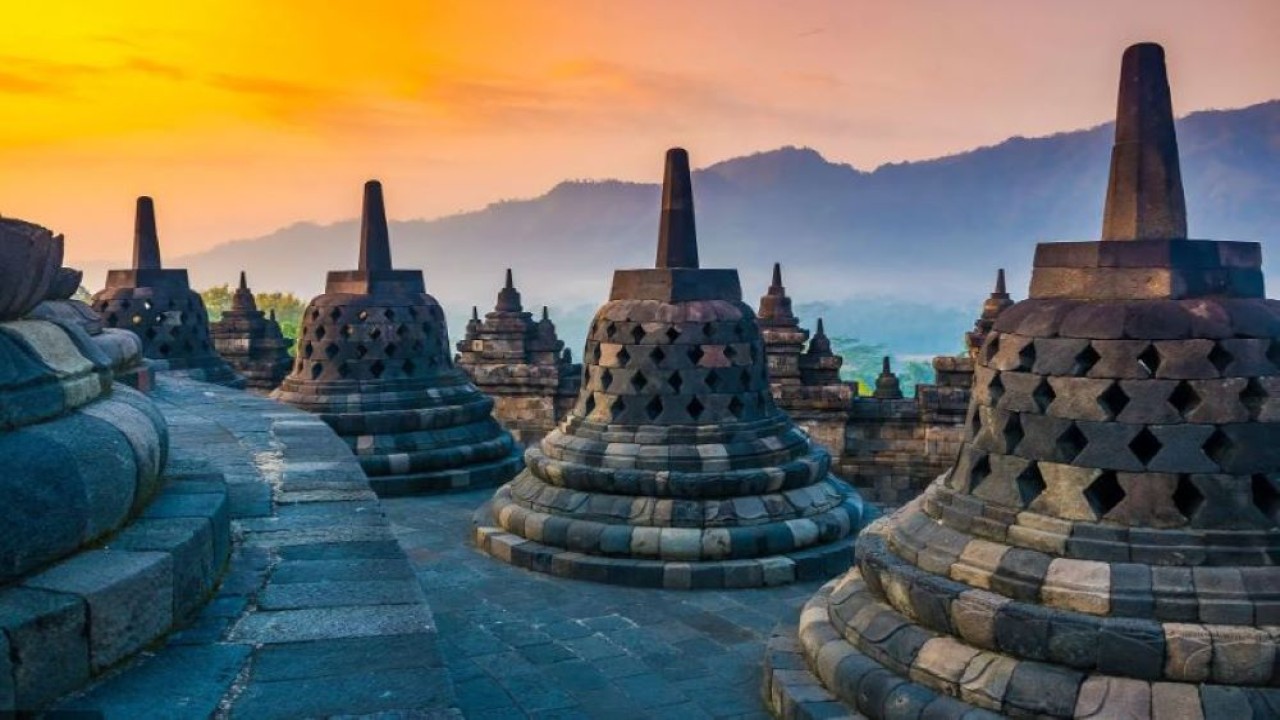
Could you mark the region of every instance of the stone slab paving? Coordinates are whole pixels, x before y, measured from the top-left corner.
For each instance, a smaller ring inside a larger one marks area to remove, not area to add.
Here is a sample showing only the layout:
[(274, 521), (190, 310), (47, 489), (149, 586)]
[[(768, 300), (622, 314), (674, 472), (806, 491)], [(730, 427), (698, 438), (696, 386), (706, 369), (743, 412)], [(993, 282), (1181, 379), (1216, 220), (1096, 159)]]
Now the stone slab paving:
[(363, 472), (343, 442), (324, 423), (310, 415), (250, 394), (166, 375), (153, 397), (170, 424), (172, 443), (169, 473), (221, 472), (228, 483), (234, 537), (230, 566), (215, 596), (191, 626), (169, 637), (164, 645), (124, 664), (81, 694), (62, 700), (61, 711), (93, 711), (108, 718), (293, 718), (341, 715), (405, 718), (461, 718), (452, 681), (444, 665), (437, 628), (412, 567), (396, 541)]
[(552, 577), (513, 567), (482, 554), (468, 541), (473, 513), (492, 493), (473, 491), (445, 496), (385, 499), (382, 505), (413, 565), (433, 611), (446, 665), (453, 679), (459, 706), (473, 720), (505, 718), (769, 718), (761, 701), (761, 664), (771, 632), (780, 622), (795, 623), (803, 604), (822, 584), (817, 581), (772, 588), (688, 591), (620, 587)]

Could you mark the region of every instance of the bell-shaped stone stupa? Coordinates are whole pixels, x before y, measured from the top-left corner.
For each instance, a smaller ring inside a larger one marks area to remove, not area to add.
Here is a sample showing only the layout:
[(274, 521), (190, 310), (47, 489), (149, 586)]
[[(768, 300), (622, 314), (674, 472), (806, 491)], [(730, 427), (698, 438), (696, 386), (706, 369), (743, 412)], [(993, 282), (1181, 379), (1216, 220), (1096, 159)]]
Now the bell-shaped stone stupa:
[(244, 387), (245, 381), (217, 353), (210, 336), (208, 316), (201, 296), (191, 289), (186, 269), (167, 269), (162, 267), (153, 200), (146, 196), (137, 198), (132, 269), (109, 270), (105, 288), (93, 296), (90, 304), (102, 317), (105, 327), (129, 329), (142, 339), (144, 357), (154, 361), (153, 369), (181, 371), (198, 379), (234, 387)]
[(773, 404), (761, 332), (751, 308), (743, 302), (736, 269), (700, 269), (687, 153), (678, 148), (667, 153), (656, 268), (616, 271), (609, 300), (594, 316), (584, 351), (584, 384), (576, 406), (559, 428), (526, 453), (527, 470), (496, 493), (493, 501), (478, 513), (477, 543), (493, 555), (520, 566), (564, 576), (620, 584), (680, 588), (759, 586), (827, 576), (849, 560), (852, 534), (863, 524), (863, 506), (855, 491), (829, 474), (830, 457)]
[(293, 361), (288, 352), (288, 342), (274, 318), (268, 318), (257, 306), (253, 293), (248, 287), (246, 275), (241, 271), (238, 289), (233, 292), (231, 306), (211, 327), (211, 336), (216, 349), (247, 381), (249, 387), (261, 390), (274, 390), (290, 371)]
[(1124, 53), (1115, 139), (1102, 242), (1044, 243), (1037, 248), (1029, 298), (1000, 313), (976, 359), (974, 391), (962, 450), (953, 468), (895, 515), (868, 528), (858, 542), (858, 566), (814, 595), (801, 615), (798, 644), (780, 638), (771, 646), (768, 696), (775, 711), (790, 718), (817, 706), (872, 718), (1048, 717), (1063, 718), (1280, 718), (1280, 398), (1280, 303), (1264, 298), (1259, 244), (1188, 239), (1164, 53), (1157, 44), (1139, 44)]
[(350, 444), (376, 491), (383, 495), (401, 495), (499, 484), (511, 478), (522, 466), (521, 456), (510, 435), (492, 418), (493, 401), (479, 392), (452, 362), (444, 312), (436, 299), (426, 293), (421, 270), (393, 270), (381, 184), (373, 180), (365, 184), (358, 270), (329, 272), (325, 293), (313, 299), (304, 313), (294, 367), (272, 396), (318, 415)]

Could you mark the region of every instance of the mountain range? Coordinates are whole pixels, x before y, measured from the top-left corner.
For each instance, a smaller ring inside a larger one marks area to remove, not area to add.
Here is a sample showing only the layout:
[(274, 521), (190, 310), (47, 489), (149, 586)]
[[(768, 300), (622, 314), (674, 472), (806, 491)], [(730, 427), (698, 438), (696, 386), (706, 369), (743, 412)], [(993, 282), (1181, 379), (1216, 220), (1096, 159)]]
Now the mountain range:
[[(829, 333), (884, 344), (902, 356), (956, 351), (999, 267), (1007, 267), (1015, 299), (1024, 293), (1035, 242), (1049, 239), (1088, 240), (1098, 237), (1112, 133), (1108, 125), (1036, 138), (1014, 137), (995, 145), (932, 160), (888, 164), (867, 172), (826, 159), (814, 149), (787, 147), (719, 162), (694, 172), (695, 201), (703, 266), (739, 267), (746, 300), (752, 305), (765, 288), (772, 262), (783, 262), (787, 287), (808, 326), (822, 313)], [(455, 337), (472, 305), (490, 309), (506, 267), (513, 267), (528, 310), (548, 304), (569, 346), (576, 351), (590, 312), (605, 296), (613, 268), (649, 266), (655, 249), (659, 196), (658, 184), (606, 180), (562, 182), (537, 198), (496, 202), (480, 210), (433, 219), (392, 222), (391, 230), (396, 266), (424, 268), (429, 290), (446, 305)], [(1280, 225), (1280, 100), (1238, 109), (1195, 112), (1179, 120), (1177, 125), (1192, 237), (1269, 242)], [(299, 222), (261, 237), (231, 242), (169, 263), (189, 268), (196, 288), (231, 282), (246, 267), (255, 290), (288, 290), (308, 298), (322, 289), (325, 270), (354, 268), (358, 228), (355, 220), (326, 225)], [(101, 279), (104, 268), (88, 267), (87, 282)]]

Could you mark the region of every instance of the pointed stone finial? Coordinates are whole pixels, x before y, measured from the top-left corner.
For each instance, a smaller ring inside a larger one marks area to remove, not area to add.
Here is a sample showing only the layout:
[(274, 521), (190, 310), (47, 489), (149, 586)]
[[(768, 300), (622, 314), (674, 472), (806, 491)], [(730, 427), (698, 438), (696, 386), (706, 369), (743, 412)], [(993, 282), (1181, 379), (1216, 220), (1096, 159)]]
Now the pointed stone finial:
[(505, 274), (505, 289), (511, 289), (514, 287), (513, 280), (513, 274), (511, 268), (507, 268)]
[(154, 204), (152, 198), (147, 196), (137, 197), (135, 220), (135, 230), (133, 256), (133, 269), (138, 270), (158, 270), (162, 267), (155, 216)]
[(239, 290), (248, 290), (246, 272), (242, 269), (239, 276)]
[(1006, 287), (1005, 272), (1004, 268), (998, 268), (996, 283), (992, 294), (995, 296), (1006, 296), (1008, 295)]
[(240, 273), (238, 288), (232, 293), (231, 304), (231, 309), (235, 311), (257, 311), (256, 301), (247, 284), (246, 272), (242, 270)]
[(780, 291), (784, 288), (782, 281), (781, 268), (780, 263), (775, 262), (773, 266), (773, 271), (770, 289), (771, 291), (776, 289)]
[(882, 374), (888, 375), (891, 374), (891, 365), (889, 356), (884, 356), (882, 360)]
[(693, 200), (688, 155), (683, 148), (671, 148), (666, 155), (656, 268), (699, 268)]
[(876, 386), (872, 396), (881, 399), (899, 399), (903, 398), (900, 382), (891, 369), (889, 356), (884, 356), (882, 360), (882, 371), (876, 380)]
[(478, 306), (473, 305), (472, 309), (471, 318), (474, 321), (479, 321)]
[(1182, 239), (1187, 237), (1186, 212), (1170, 93), (1162, 47), (1154, 43), (1141, 43), (1128, 47), (1123, 54), (1114, 142), (1104, 214), (1102, 241), (1165, 239)]
[(495, 308), (499, 312), (521, 312), (523, 308), (520, 294), (514, 285), (512, 269), (508, 268), (505, 273), (504, 287), (499, 292)]
[(824, 321), (820, 316), (817, 320), (815, 335), (815, 337), (821, 337), (825, 338)]
[(359, 271), (366, 272), (387, 271), (392, 269), (389, 239), (389, 235), (381, 184), (375, 180), (369, 180), (364, 186), (362, 217), (360, 239)]
[(549, 322), (549, 313), (548, 306), (544, 305), (542, 308), (541, 317), (541, 321), (545, 322)]

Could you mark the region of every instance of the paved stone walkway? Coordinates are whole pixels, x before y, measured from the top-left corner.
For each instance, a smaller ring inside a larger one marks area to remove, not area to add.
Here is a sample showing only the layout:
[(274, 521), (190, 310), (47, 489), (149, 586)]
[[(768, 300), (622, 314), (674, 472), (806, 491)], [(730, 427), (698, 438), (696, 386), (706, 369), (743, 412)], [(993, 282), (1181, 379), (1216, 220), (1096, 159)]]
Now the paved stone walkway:
[(180, 379), (163, 378), (154, 398), (170, 422), (173, 444), (170, 468), (174, 473), (221, 472), (228, 482), (235, 543), (230, 567), (216, 596), (192, 626), (171, 636), (164, 646), (126, 663), (86, 691), (64, 700), (58, 709), (99, 711), (109, 718), (295, 718), (339, 715), (389, 718), (767, 718), (759, 695), (765, 643), (778, 622), (792, 622), (819, 583), (735, 591), (669, 591), (601, 585), (543, 576), (496, 561), (470, 545), (471, 516), (493, 491), (378, 501), (345, 445), (316, 418), (250, 394)]
[(801, 607), (822, 583), (816, 582), (773, 588), (720, 591), (681, 591), (620, 587), (551, 577), (507, 565), (479, 552), (468, 541), (472, 512), (490, 496), (492, 491), (473, 491), (453, 495), (383, 500), (383, 505), (419, 577), (435, 617), (444, 657), (465, 716), (477, 720), (504, 718), (769, 718), (760, 699), (765, 643), (779, 622), (796, 623)]
[(235, 550), (219, 591), (192, 626), (171, 636), (164, 646), (125, 665), (82, 694), (65, 700), (58, 709), (97, 711), (109, 718), (284, 718), (382, 714), (386, 717), (460, 717), (448, 672), (444, 669), (430, 610), (364, 476), (348, 449), (322, 422), (312, 416), (247, 393), (165, 376), (153, 398), (170, 423), (172, 442), (169, 470), (174, 473), (218, 471), (224, 474), (229, 488)]

